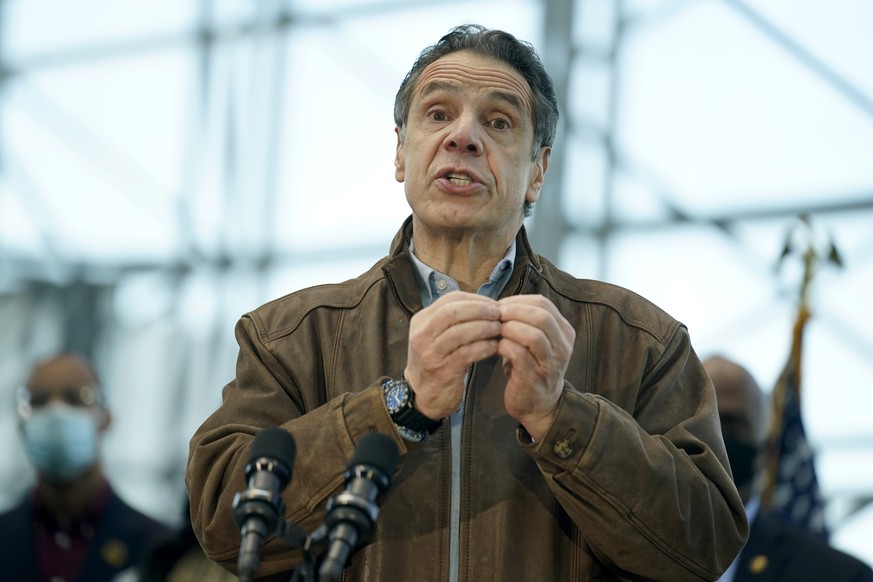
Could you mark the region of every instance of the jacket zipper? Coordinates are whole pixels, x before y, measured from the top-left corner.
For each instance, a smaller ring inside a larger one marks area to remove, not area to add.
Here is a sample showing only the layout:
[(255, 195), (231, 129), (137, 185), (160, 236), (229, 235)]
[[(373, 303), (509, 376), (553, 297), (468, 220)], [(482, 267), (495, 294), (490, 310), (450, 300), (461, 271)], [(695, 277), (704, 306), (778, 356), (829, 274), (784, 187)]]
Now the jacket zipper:
[[(461, 448), (463, 429), (463, 419), (465, 410), (467, 393), (472, 380), (475, 364), (472, 364), (468, 370), (465, 378), (463, 394), (460, 407), (450, 418), (451, 470), (450, 534), (449, 541), (450, 556), (449, 567), (449, 582), (458, 582), (460, 566), (460, 523), (461, 501)], [(518, 286), (512, 295), (519, 295), (523, 289), (526, 278), (528, 265), (526, 266), (521, 275)]]
[(461, 501), (461, 449), (463, 429), (463, 422), (468, 389), (471, 384), (475, 363), (468, 370), (465, 378), (462, 399), (458, 410), (450, 416), (451, 470), (450, 534), (449, 543), (450, 554), (449, 569), (449, 582), (458, 582), (460, 562), (460, 523)]
[(529, 264), (525, 266), (520, 277), (519, 283), (512, 295), (520, 295), (526, 281), (526, 276), (529, 268), (534, 268)]
[[(450, 416), (451, 484), (449, 547), (450, 552), (449, 561), (449, 582), (458, 582), (460, 565), (460, 531), (461, 448), (463, 421), (467, 393), (476, 364), (472, 364), (468, 370), (465, 379), (461, 403), (458, 410)], [(412, 314), (401, 301), (395, 285), (391, 277), (386, 272), (386, 276), (394, 298), (410, 319)], [(518, 295), (522, 291), (530, 265), (526, 265), (521, 274), (519, 283), (512, 295)]]
[(413, 313), (408, 309), (400, 298), (394, 282), (390, 275), (386, 271), (385, 276), (387, 280), (393, 296), (395, 300), (401, 308), (406, 314), (408, 318), (412, 317)]

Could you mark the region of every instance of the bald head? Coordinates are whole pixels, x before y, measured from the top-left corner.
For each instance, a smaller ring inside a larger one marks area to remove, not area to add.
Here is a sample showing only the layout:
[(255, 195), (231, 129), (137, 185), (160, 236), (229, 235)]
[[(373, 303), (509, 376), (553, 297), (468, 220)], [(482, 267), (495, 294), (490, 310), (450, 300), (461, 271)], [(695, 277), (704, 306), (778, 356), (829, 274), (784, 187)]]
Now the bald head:
[(750, 445), (760, 445), (765, 442), (767, 430), (767, 408), (764, 396), (758, 384), (747, 369), (735, 362), (720, 356), (715, 356), (705, 360), (703, 364), (715, 386), (719, 414), (722, 426), (722, 432)]
[[(103, 397), (98, 377), (91, 363), (83, 356), (73, 353), (62, 353), (37, 362), (34, 366), (26, 383), (29, 402), (34, 409), (48, 404), (52, 400), (58, 400), (74, 406), (101, 409), (106, 412), (103, 403)], [(103, 425), (108, 425), (108, 413), (106, 413), (107, 421)]]
[(64, 387), (72, 385), (90, 385), (97, 386), (99, 382), (96, 373), (90, 363), (82, 356), (72, 353), (65, 353), (48, 358), (37, 363), (32, 370), (27, 383), (29, 387), (37, 386), (52, 387)]

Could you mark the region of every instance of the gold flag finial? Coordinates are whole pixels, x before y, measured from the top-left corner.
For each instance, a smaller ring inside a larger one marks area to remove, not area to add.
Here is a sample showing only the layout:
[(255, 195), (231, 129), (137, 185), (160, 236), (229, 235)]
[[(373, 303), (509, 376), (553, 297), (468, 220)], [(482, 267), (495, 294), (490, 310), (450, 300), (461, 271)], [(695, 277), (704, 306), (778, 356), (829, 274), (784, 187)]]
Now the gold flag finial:
[(812, 281), (822, 263), (829, 264), (839, 267), (843, 267), (843, 260), (830, 234), (814, 225), (809, 213), (800, 213), (792, 226), (788, 229), (776, 267), (778, 271), (785, 263), (787, 258), (792, 255), (799, 255), (802, 259), (803, 270), (798, 295), (798, 311), (808, 315), (810, 306), (809, 295)]

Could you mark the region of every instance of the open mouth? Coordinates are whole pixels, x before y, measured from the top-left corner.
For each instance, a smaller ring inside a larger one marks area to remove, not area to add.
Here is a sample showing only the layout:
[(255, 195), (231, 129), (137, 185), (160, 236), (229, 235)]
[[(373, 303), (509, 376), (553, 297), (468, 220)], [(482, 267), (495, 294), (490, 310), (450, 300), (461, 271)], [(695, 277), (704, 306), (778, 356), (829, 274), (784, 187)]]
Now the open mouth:
[(458, 186), (465, 186), (469, 185), (473, 183), (473, 179), (469, 175), (460, 173), (449, 173), (444, 177), (452, 184)]

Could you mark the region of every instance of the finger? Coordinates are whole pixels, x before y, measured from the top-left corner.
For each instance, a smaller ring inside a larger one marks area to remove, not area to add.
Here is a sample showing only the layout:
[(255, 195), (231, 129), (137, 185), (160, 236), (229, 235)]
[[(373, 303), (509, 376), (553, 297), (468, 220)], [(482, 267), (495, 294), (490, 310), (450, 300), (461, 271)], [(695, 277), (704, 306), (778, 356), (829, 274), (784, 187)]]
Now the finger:
[(473, 321), (498, 321), (500, 317), (500, 309), (494, 300), (486, 297), (458, 292), (454, 292), (445, 296), (427, 308), (413, 316), (413, 323), (427, 328), (433, 338), (453, 326), (461, 323)]
[[(534, 306), (522, 305), (502, 306), (502, 322), (501, 335), (527, 347), (539, 361), (545, 358), (554, 350), (563, 350), (567, 343), (568, 337), (568, 331), (561, 326), (560, 320), (556, 319), (555, 314), (546, 309)], [(568, 325), (570, 337), (574, 337), (575, 333)]]
[[(566, 345), (568, 340), (571, 345), (575, 338), (575, 330), (553, 303), (544, 297), (537, 295), (522, 295), (504, 299), (499, 302), (501, 313), (501, 319), (504, 323), (513, 322), (523, 323), (543, 331), (553, 346)], [(512, 326), (502, 333), (512, 333), (513, 328), (523, 332), (525, 328)], [(521, 340), (523, 336), (516, 338)]]
[(502, 324), (497, 320), (492, 321), (471, 321), (456, 324), (446, 329), (434, 338), (432, 343), (433, 351), (437, 353), (448, 354), (469, 344), (483, 340), (497, 340), (501, 334)]
[(501, 326), (499, 319), (499, 310), (494, 302), (490, 304), (460, 301), (445, 305), (438, 309), (420, 312), (414, 316), (410, 325), (410, 342), (420, 349), (432, 347), (436, 343), (442, 347), (442, 354), (448, 353), (453, 346), (499, 335)]
[(540, 295), (518, 295), (501, 299), (498, 303), (501, 313), (501, 319), (517, 319), (526, 320), (530, 317), (543, 312), (547, 313), (555, 319), (563, 318), (563, 316), (554, 304), (548, 299)]
[(417, 354), (417, 358), (423, 366), (429, 369), (440, 369), (457, 371), (466, 369), (470, 364), (495, 354), (501, 327), (500, 322), (472, 322), (456, 325), (449, 329), (444, 333), (429, 341), (419, 341), (417, 337), (410, 341), (410, 345)]
[[(519, 346), (531, 354), (536, 361), (541, 362), (549, 358), (558, 343), (560, 346), (561, 340), (557, 334), (553, 340), (549, 333), (541, 327), (518, 321), (510, 321), (503, 324), (501, 328), (501, 339), (515, 345)], [(556, 334), (557, 325), (552, 325)], [(550, 325), (546, 323), (541, 325)]]
[(416, 314), (410, 328), (408, 362), (409, 372), (417, 381), (423, 373), (437, 384), (449, 381), (465, 371), (472, 363), (496, 355), (497, 343), (501, 328), (496, 301), (482, 297), (483, 301), (456, 291), (457, 297), (448, 299)]
[(452, 355), (453, 359), (457, 360), (459, 364), (462, 363), (465, 370), (475, 363), (498, 354), (499, 338), (488, 338), (488, 339), (472, 342), (458, 348)]
[(511, 370), (516, 371), (529, 371), (538, 367), (538, 363), (534, 356), (528, 347), (513, 340), (502, 336), (498, 344), (497, 351), (504, 361), (503, 363), (505, 371)]

